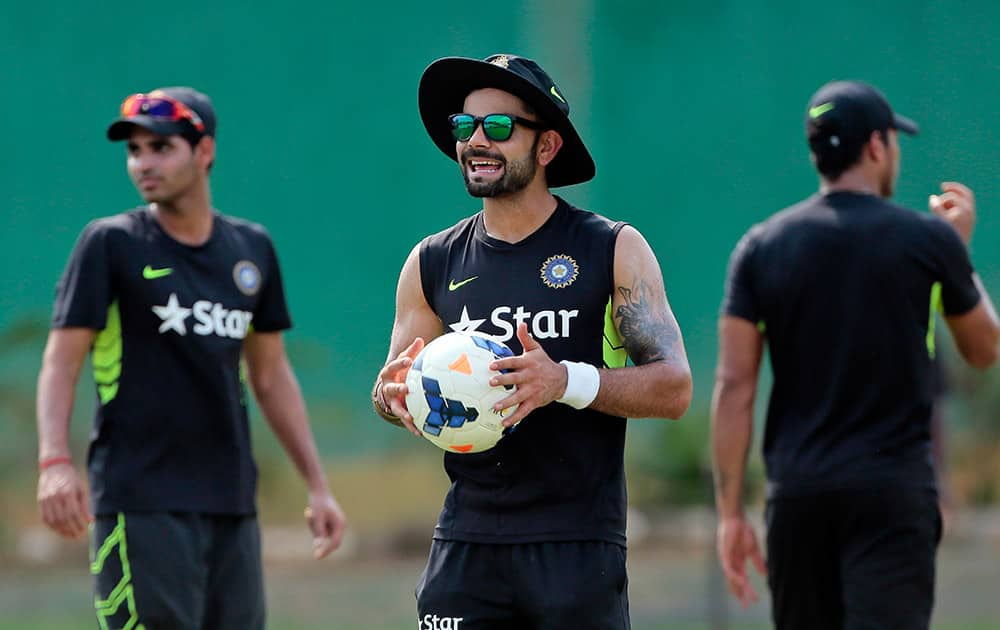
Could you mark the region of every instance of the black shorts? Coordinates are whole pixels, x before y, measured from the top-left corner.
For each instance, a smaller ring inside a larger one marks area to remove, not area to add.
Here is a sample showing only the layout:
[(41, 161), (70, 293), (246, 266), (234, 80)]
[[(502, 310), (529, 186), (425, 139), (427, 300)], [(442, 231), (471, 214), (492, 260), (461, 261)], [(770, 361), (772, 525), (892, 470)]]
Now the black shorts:
[(771, 499), (766, 508), (768, 576), (775, 626), (780, 630), (790, 629), (831, 630), (891, 629), (916, 630), (928, 628), (934, 601), (935, 557), (942, 530), (936, 492), (930, 488), (895, 486), (834, 491), (802, 497)]
[(422, 630), (626, 630), (630, 628), (627, 593), (626, 550), (617, 544), (595, 541), (531, 543), (527, 544), (485, 544), (435, 540), (432, 544), (427, 566), (417, 585), (417, 629)]
[(147, 630), (255, 630), (264, 628), (265, 605), (260, 553), (260, 538), (256, 517), (165, 513), (132, 513), (98, 516), (92, 529), (91, 571), (95, 576), (95, 605), (99, 627), (103, 630), (141, 627)]

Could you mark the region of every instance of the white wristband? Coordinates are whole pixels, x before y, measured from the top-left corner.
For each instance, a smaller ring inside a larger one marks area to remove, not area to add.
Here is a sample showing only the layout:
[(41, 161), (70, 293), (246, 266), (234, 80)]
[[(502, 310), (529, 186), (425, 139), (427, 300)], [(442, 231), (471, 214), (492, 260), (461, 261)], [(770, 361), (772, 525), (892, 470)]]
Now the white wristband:
[(578, 409), (582, 409), (590, 405), (597, 396), (600, 385), (600, 376), (598, 370), (595, 366), (581, 362), (563, 361), (559, 362), (567, 368), (567, 382), (564, 395), (556, 401)]

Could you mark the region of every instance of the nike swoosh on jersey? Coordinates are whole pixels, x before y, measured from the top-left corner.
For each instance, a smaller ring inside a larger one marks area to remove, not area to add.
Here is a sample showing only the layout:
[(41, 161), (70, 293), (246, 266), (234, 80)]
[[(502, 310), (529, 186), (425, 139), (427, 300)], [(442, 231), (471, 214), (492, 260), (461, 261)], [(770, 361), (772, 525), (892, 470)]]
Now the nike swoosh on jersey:
[(144, 279), (150, 280), (160, 278), (169, 275), (173, 272), (173, 268), (167, 268), (153, 269), (150, 265), (146, 265), (143, 269), (142, 274)]
[(457, 282), (452, 279), (449, 283), (448, 287), (449, 291), (454, 291), (464, 285), (469, 283), (478, 278), (478, 276), (473, 276), (471, 277), (459, 282)]

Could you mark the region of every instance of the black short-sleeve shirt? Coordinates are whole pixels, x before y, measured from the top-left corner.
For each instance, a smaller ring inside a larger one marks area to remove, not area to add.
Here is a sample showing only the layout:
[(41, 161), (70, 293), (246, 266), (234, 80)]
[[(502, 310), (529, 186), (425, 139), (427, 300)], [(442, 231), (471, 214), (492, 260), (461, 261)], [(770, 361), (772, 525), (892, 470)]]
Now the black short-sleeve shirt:
[(146, 207), (95, 221), (83, 230), (57, 287), (52, 327), (88, 327), (98, 331), (92, 352), (98, 401), (88, 456), (94, 510), (101, 514), (123, 511), (183, 511), (224, 514), (252, 514), (255, 510), (256, 468), (252, 458), (244, 388), (240, 366), (243, 339), (252, 331), (278, 331), (291, 327), (277, 257), (267, 232), (260, 226), (216, 213), (210, 239), (201, 246), (185, 246), (166, 234)]
[(763, 448), (771, 495), (778, 496), (858, 483), (881, 478), (931, 485), (935, 482), (930, 457), (930, 415), (936, 389), (933, 362), (934, 314), (940, 308), (947, 315), (959, 315), (973, 308), (980, 299), (966, 248), (953, 228), (936, 216), (915, 212), (868, 194), (838, 192), (813, 196), (750, 229), (735, 248), (730, 261), (722, 312), (757, 324), (765, 333), (774, 377), (766, 423)]

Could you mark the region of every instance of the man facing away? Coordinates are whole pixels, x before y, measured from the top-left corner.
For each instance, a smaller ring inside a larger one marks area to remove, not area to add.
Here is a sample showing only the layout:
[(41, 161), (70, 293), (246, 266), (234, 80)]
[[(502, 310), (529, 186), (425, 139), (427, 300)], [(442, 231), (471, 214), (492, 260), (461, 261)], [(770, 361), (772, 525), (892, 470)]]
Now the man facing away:
[[(515, 428), (492, 449), (476, 454), (444, 454), (445, 468), (452, 483), (436, 528), (427, 567), (417, 586), (418, 627), (556, 629), (629, 628), (625, 558), (626, 503), (623, 452), (627, 416), (679, 418), (690, 404), (691, 380), (680, 330), (670, 309), (656, 256), (635, 228), (576, 208), (549, 190), (590, 180), (596, 172), (593, 160), (570, 121), (566, 96), (534, 61), (513, 55), (494, 55), (484, 60), (444, 57), (426, 68), (419, 87), (420, 113), (434, 144), (458, 164), (469, 194), (482, 200), (482, 210), (423, 240), (408, 255), (398, 281), (395, 316), (387, 362), (378, 375), (372, 397), (380, 416), (420, 435), (405, 404), (405, 374), (425, 342), (451, 331), (480, 331), (508, 343), (516, 356), (495, 361), (495, 384), (518, 387), (496, 410), (519, 404), (503, 425)], [(625, 367), (626, 354), (636, 365)]]
[[(80, 537), (92, 522), (92, 573), (96, 576), (95, 603), (100, 627), (191, 630), (264, 628), (265, 610), (259, 535), (255, 503), (257, 471), (252, 457), (241, 361), (263, 414), (308, 485), (307, 517), (317, 559), (339, 547), (346, 518), (329, 490), (312, 435), (300, 389), (285, 352), (281, 331), (291, 326), (275, 249), (264, 227), (213, 211), (208, 176), (215, 157), (216, 115), (208, 96), (190, 88), (177, 86), (129, 96), (106, 134), (111, 141), (126, 141), (128, 173), (147, 206), (91, 222), (81, 234), (58, 285), (52, 325), (38, 381), (39, 476), (38, 497), (44, 523), (66, 538)], [(71, 459), (68, 430), (77, 379), (88, 352), (93, 360), (98, 399), (88, 458), (92, 503)]]
[[(931, 416), (936, 392), (934, 358), (935, 315), (940, 309), (964, 360), (981, 369), (995, 363), (1000, 326), (992, 303), (971, 265), (967, 249), (976, 217), (973, 193), (961, 183), (947, 182), (928, 200), (932, 214), (917, 213), (889, 202), (900, 168), (899, 132), (915, 134), (918, 126), (894, 112), (878, 90), (860, 82), (833, 82), (822, 87), (809, 102), (806, 121), (808, 141), (820, 181), (820, 192), (750, 229), (732, 253), (719, 326), (720, 346), (712, 414), (719, 557), (731, 591), (745, 605), (757, 598), (744, 567), (749, 559), (767, 576), (777, 628), (927, 628), (933, 606), (936, 550), (942, 530), (931, 451)], [(767, 567), (743, 510), (742, 489), (760, 361), (766, 340), (774, 376), (763, 442), (767, 479)]]

